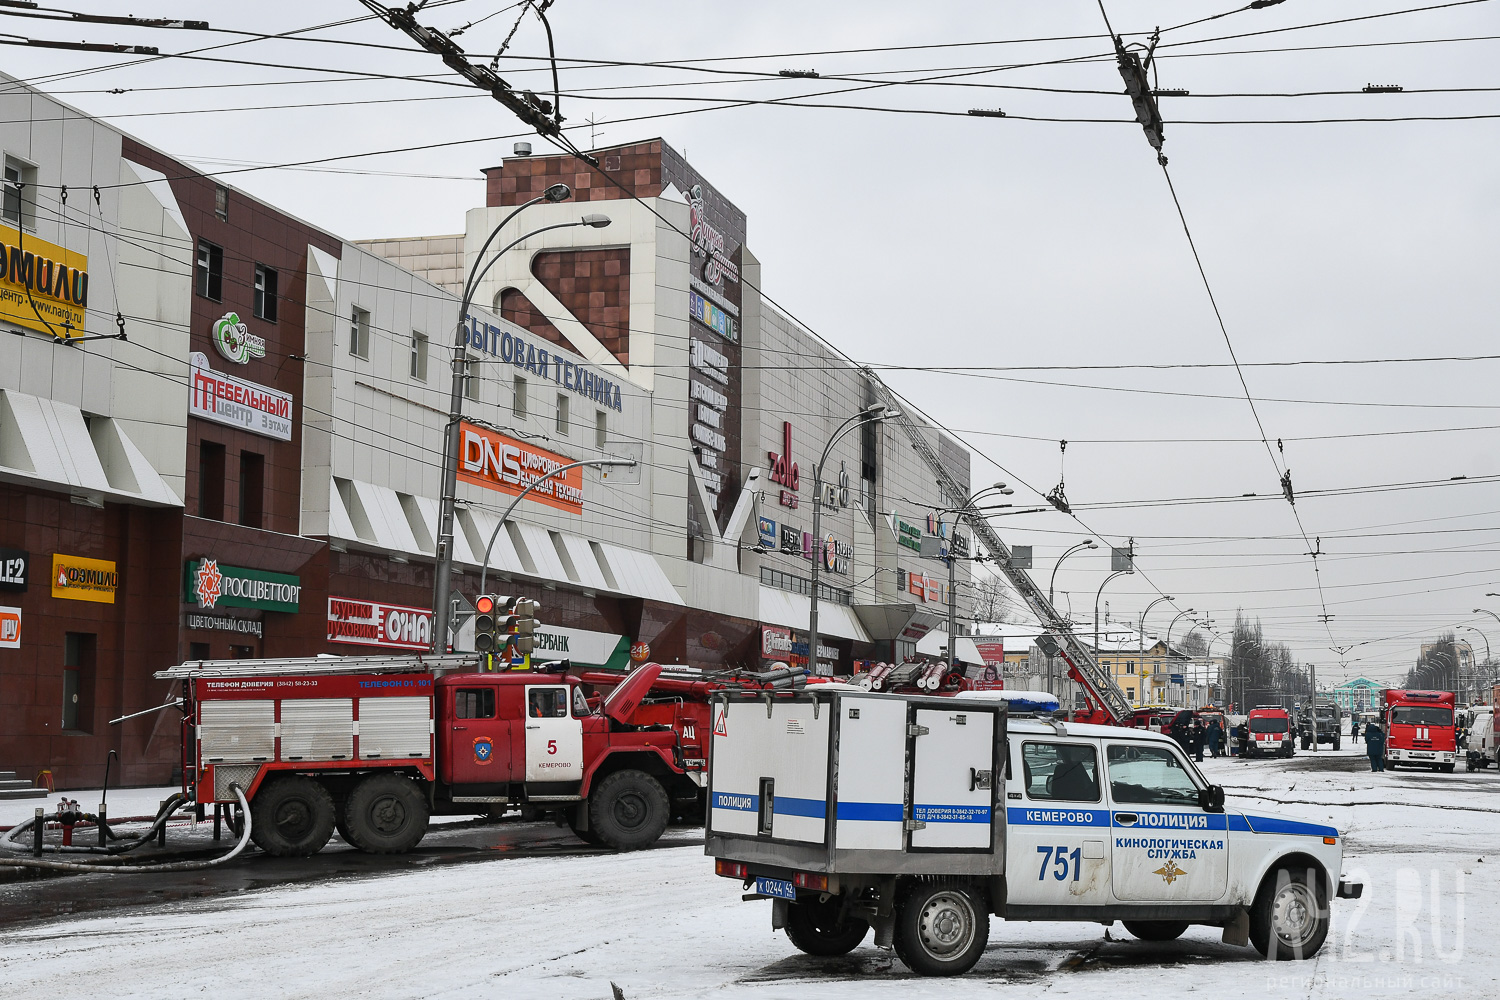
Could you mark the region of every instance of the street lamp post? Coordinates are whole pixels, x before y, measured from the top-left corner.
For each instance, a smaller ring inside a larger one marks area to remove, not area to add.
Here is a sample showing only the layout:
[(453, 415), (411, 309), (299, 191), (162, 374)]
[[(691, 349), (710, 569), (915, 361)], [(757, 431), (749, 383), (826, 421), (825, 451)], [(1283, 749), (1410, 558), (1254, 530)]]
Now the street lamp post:
[(1121, 570), (1113, 573), (1104, 580), (1097, 592), (1094, 608), (1094, 647), (1096, 659), (1099, 652), (1099, 603), (1106, 585), (1119, 576), (1129, 574), (1134, 570)]
[(986, 493), (994, 491), (1004, 495), (1010, 495), (1015, 492), (1005, 482), (997, 482), (980, 490), (969, 496), (961, 506), (946, 508), (937, 513), (954, 513), (959, 516), (954, 519), (953, 536), (949, 538), (947, 562), (949, 571), (948, 636), (947, 654), (950, 665), (956, 663), (956, 558), (954, 550), (954, 540), (957, 534), (959, 521), (978, 498)]
[[(1085, 539), (1066, 550), (1057, 560), (1049, 579), (1048, 603), (1054, 614), (1055, 619), (1054, 626), (1061, 624), (1061, 616), (1056, 615), (1054, 600), (1055, 581), (1058, 570), (1062, 563), (1067, 557), (1075, 552), (1087, 549), (1091, 550), (1099, 548), (1097, 544), (1093, 539)], [(1047, 656), (1047, 688), (1050, 693), (1054, 693), (1056, 656), (1050, 652)]]
[(604, 228), (612, 221), (605, 215), (590, 214), (577, 221), (542, 227), (513, 241), (481, 267), (485, 253), (502, 230), (525, 209), (541, 202), (559, 203), (571, 197), (571, 190), (566, 184), (553, 184), (542, 195), (524, 203), (508, 214), (490, 233), (471, 266), (461, 298), (451, 364), (452, 378), (448, 419), (445, 426), (442, 482), (435, 547), (436, 562), (433, 595), (433, 620), (432, 651), (438, 653), (445, 652), (452, 615), (449, 601), (453, 558), (453, 526), (465, 381), (468, 375), (466, 353), (468, 334), (467, 313), (480, 278), (508, 251), (531, 237), (554, 229), (578, 226)]
[(900, 414), (881, 403), (874, 403), (844, 421), (826, 443), (814, 468), (814, 496), (812, 533), (816, 547), (812, 564), (808, 643), (808, 668), (811, 675), (816, 673), (818, 646), (818, 610), (819, 570), (824, 554), (824, 545), (821, 537), (822, 473), (829, 452), (836, 442), (855, 427), (874, 422), (883, 422)]
[[(1171, 601), (1175, 599), (1171, 596), (1162, 596), (1150, 602), (1140, 615), (1138, 630), (1138, 678), (1144, 676), (1144, 658), (1145, 620), (1150, 611), (1155, 605), (1164, 601)], [(1167, 653), (1170, 655), (1170, 648)]]
[(1070, 555), (1077, 551), (1084, 549), (1097, 549), (1099, 545), (1092, 539), (1085, 540), (1069, 548), (1056, 562), (1049, 581), (1048, 601), (1050, 606), (1054, 601), (1054, 594), (1055, 580), (1058, 569), (1064, 560)]

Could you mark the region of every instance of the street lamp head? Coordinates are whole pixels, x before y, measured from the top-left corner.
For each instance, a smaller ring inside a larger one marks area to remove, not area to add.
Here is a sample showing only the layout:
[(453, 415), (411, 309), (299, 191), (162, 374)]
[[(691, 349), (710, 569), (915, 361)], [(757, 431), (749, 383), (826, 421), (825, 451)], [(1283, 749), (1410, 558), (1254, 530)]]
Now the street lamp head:
[(864, 408), (860, 411), (859, 416), (868, 419), (887, 419), (889, 416), (894, 415), (887, 405), (879, 402), (875, 402)]
[(572, 191), (570, 187), (563, 183), (557, 183), (550, 186), (545, 190), (544, 195), (545, 199), (552, 203), (559, 203), (572, 197)]
[(1091, 539), (1085, 541), (1085, 546), (1089, 549), (1098, 549), (1098, 544)]
[(582, 225), (594, 228), (604, 228), (609, 226), (612, 220), (606, 215), (595, 213), (584, 215), (581, 221)]

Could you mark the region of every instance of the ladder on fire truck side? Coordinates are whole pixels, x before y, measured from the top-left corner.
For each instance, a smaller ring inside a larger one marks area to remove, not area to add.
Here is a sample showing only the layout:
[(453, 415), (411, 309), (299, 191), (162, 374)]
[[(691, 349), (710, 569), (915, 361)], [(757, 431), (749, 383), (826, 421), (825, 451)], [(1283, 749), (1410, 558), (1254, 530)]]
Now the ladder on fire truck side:
[[(1071, 622), (1060, 616), (1027, 572), (1012, 565), (1010, 549), (1000, 538), (976, 506), (967, 500), (962, 512), (967, 518), (976, 537), (983, 545), (999, 569), (1037, 617), (1051, 632), (1059, 647), (1059, 654), (1083, 683), (1092, 701), (1119, 725), (1131, 719), (1131, 707), (1123, 691), (1108, 673), (1100, 669), (1093, 654), (1072, 630)], [(894, 420), (904, 429), (914, 448), (935, 476), (945, 496), (956, 500), (969, 496), (966, 488), (957, 483), (941, 462), (919, 427), (905, 412), (903, 404), (871, 370), (864, 374), (884, 397), (885, 404), (897, 413)]]

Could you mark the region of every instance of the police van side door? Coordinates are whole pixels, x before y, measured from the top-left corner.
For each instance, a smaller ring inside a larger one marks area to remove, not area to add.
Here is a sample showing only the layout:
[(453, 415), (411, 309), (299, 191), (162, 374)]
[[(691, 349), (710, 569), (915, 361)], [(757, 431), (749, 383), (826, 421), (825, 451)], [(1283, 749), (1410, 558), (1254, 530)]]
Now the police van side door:
[(1110, 808), (1114, 895), (1123, 902), (1174, 902), (1219, 900), (1226, 893), (1230, 854), (1226, 813), (1206, 811), (1198, 802), (1199, 789), (1206, 788), (1176, 746), (1158, 742), (1105, 740), (1104, 745)]
[(1103, 904), (1109, 902), (1111, 861), (1108, 806), (1102, 791), (1102, 772), (1097, 740), (1012, 732), (1010, 739), (1009, 771), (1006, 780), (1007, 834), (1007, 904), (1011, 906)]

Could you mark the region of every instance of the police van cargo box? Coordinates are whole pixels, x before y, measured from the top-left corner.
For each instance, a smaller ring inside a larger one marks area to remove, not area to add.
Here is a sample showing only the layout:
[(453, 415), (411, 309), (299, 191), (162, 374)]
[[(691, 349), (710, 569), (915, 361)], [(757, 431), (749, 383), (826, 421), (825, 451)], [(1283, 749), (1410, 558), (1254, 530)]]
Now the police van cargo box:
[(1002, 875), (1004, 868), (1004, 769), (1006, 713), (1002, 703), (877, 693), (821, 684), (793, 696), (727, 693), (714, 698), (707, 829), (708, 855), (827, 873), (936, 874)]

